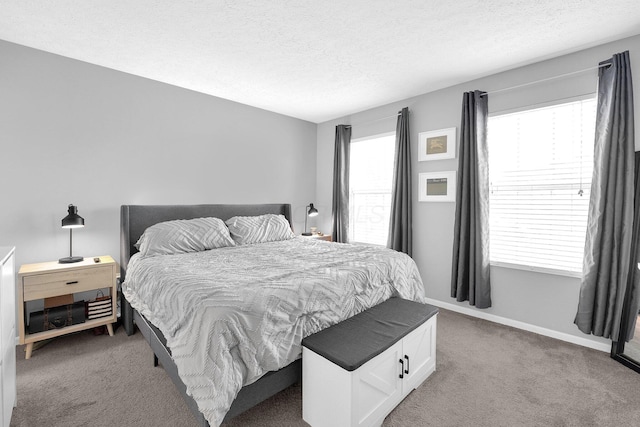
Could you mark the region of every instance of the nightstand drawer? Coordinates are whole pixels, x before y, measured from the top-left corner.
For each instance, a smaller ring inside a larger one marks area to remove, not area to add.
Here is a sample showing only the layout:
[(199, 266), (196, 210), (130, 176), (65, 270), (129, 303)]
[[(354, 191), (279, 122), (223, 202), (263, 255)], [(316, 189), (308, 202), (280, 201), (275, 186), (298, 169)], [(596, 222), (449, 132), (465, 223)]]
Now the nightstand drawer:
[(72, 271), (49, 272), (51, 273), (23, 277), (23, 283), (24, 301), (39, 299), (61, 295), (97, 289), (102, 287), (107, 288), (112, 286), (114, 279), (111, 274), (113, 270), (111, 266), (89, 268)]

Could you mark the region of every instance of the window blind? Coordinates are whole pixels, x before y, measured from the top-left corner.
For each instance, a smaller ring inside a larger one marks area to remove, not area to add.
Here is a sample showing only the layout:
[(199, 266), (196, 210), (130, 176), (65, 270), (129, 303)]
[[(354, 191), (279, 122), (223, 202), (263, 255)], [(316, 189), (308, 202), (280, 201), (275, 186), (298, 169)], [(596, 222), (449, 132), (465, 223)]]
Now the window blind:
[(495, 264), (510, 264), (530, 269), (551, 270), (571, 273), (577, 275), (581, 274), (593, 164), (593, 156), (596, 101), (594, 98), (490, 117), (488, 123), (489, 162), (490, 172), (490, 261)]
[(393, 179), (393, 166), (395, 151), (395, 133), (391, 133), (352, 141), (350, 147), (350, 164), (349, 175), (350, 194), (349, 219), (349, 241), (353, 242), (386, 245), (388, 236), (391, 204), (391, 190)]

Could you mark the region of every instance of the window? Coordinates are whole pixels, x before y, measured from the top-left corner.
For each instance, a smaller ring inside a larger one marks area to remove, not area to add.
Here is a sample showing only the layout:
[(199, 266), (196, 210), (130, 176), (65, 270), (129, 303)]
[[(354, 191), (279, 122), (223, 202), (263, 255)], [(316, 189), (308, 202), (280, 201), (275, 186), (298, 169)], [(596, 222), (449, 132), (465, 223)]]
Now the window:
[(391, 186), (392, 188), (395, 148), (395, 133), (373, 136), (372, 137), (353, 140), (350, 145), (349, 186), (349, 241), (353, 242), (383, 245), (387, 244), (391, 204)]
[(593, 164), (596, 100), (591, 98), (551, 106), (489, 117), (488, 132), (490, 174), (490, 256), (492, 264), (542, 271), (547, 271), (576, 276), (581, 274)]

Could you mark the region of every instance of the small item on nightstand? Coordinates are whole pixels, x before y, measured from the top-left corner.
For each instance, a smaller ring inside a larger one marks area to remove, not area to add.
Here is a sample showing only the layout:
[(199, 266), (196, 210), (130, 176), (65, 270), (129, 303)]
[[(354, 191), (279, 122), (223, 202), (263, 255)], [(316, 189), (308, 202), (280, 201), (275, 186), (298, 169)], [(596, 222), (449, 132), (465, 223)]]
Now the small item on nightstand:
[(57, 296), (44, 298), (44, 309), (50, 308), (72, 304), (74, 303), (74, 294), (66, 294), (64, 295), (59, 295)]
[(100, 262), (100, 258), (98, 257), (96, 257), (93, 259), (95, 263), (99, 263)]
[(96, 295), (96, 299), (86, 302), (86, 315), (88, 320), (96, 319), (98, 318), (110, 316), (112, 315), (112, 301), (111, 296), (105, 296), (103, 292), (99, 290)]
[(29, 333), (33, 333), (57, 329), (85, 322), (85, 315), (84, 311), (85, 305), (84, 301), (79, 301), (73, 303), (55, 307), (46, 308), (42, 311), (32, 312), (29, 317), (29, 322), (28, 329)]

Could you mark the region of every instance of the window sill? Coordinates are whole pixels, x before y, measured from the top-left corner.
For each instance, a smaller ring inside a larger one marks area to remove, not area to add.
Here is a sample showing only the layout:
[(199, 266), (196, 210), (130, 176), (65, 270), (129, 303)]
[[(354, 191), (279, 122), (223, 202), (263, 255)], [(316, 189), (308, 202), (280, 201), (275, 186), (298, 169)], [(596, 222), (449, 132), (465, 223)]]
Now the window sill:
[(567, 277), (582, 278), (582, 273), (580, 272), (556, 269), (527, 265), (515, 264), (502, 262), (498, 262), (492, 261), (489, 266), (495, 267), (499, 267), (504, 268), (521, 270), (539, 273), (548, 274)]
[(378, 247), (386, 247), (386, 244), (382, 244), (366, 242), (355, 241), (349, 240), (348, 243), (353, 244), (369, 246)]

